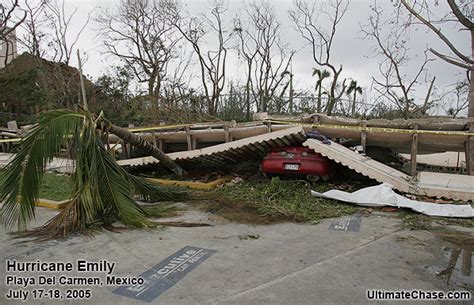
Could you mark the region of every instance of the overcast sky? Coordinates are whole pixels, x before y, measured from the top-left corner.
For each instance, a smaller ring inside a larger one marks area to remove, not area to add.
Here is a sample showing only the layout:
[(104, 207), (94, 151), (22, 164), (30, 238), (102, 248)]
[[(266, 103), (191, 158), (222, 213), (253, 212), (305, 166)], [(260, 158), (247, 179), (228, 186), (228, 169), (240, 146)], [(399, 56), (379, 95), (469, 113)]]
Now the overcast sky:
[[(343, 78), (355, 78), (361, 86), (366, 88), (369, 94), (373, 76), (378, 77), (378, 63), (379, 59), (372, 57), (375, 45), (372, 41), (363, 40), (363, 35), (360, 30), (361, 25), (366, 23), (371, 12), (368, 6), (374, 3), (370, 0), (351, 0), (346, 14), (338, 27), (332, 55), (332, 60), (335, 66), (343, 65)], [(310, 49), (305, 46), (305, 42), (294, 29), (287, 13), (292, 6), (292, 0), (277, 0), (273, 2), (278, 13), (282, 27), (282, 38), (291, 48), (298, 51), (294, 58), (292, 67), (295, 77), (296, 89), (308, 89), (314, 86), (315, 79), (311, 77), (312, 68), (316, 66), (312, 59)], [(97, 27), (92, 20), (88, 27), (81, 37), (78, 46), (84, 52), (88, 53), (88, 60), (84, 68), (86, 73), (94, 78), (106, 72), (108, 67), (117, 62), (113, 59), (103, 54), (102, 40), (97, 35)], [(434, 34), (421, 27), (415, 31), (411, 32), (409, 44), (413, 56), (423, 57), (423, 51), (428, 47), (432, 47), (442, 52), (449, 53), (446, 48)], [(454, 83), (460, 79), (465, 78), (465, 74), (462, 70), (440, 60), (437, 60), (429, 64), (428, 69), (429, 75), (437, 77), (437, 86), (439, 90), (446, 86)], [(120, 0), (66, 0), (68, 10), (79, 8), (77, 15), (72, 21), (75, 28), (79, 27), (89, 12), (95, 8), (97, 13), (101, 8), (113, 8)], [(470, 38), (467, 32), (458, 31), (454, 25), (450, 25), (445, 31), (449, 34), (454, 44), (467, 54), (469, 54)], [(189, 0), (184, 2), (188, 11), (193, 14), (205, 13), (210, 4), (207, 0)], [(228, 0), (227, 20), (231, 20), (243, 6), (243, 0)], [(229, 79), (235, 78), (237, 79), (245, 73), (243, 66), (238, 63), (234, 57), (230, 62), (229, 71), (230, 75)], [(420, 62), (415, 59), (406, 70), (407, 75), (414, 74)], [(389, 12), (391, 1), (387, 0), (377, 2)], [(446, 12), (448, 8), (444, 2), (435, 10), (439, 13)], [(417, 95), (423, 95), (424, 88), (419, 87)], [(74, 59), (73, 64), (77, 64)]]

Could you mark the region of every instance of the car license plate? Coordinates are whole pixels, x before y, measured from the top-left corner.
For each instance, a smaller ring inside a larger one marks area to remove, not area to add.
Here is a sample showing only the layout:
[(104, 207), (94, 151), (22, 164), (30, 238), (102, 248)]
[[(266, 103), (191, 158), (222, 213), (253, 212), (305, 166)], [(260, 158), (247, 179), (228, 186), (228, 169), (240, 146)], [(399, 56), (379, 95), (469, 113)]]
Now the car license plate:
[(285, 170), (292, 170), (296, 171), (299, 170), (299, 164), (285, 164), (284, 167)]

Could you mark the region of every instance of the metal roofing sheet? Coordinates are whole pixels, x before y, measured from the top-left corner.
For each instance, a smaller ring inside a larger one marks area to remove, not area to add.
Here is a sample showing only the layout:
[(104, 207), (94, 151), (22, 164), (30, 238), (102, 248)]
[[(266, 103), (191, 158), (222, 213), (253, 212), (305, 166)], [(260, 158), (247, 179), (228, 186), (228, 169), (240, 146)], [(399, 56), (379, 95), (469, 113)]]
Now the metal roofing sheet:
[(464, 201), (474, 201), (474, 180), (472, 176), (462, 175), (423, 172), (419, 173), (418, 179), (413, 179), (408, 175), (377, 161), (353, 151), (341, 145), (331, 141), (329, 146), (314, 139), (308, 139), (303, 145), (355, 171), (382, 183), (389, 183), (394, 188), (402, 192), (433, 197), (441, 197)]
[[(269, 148), (296, 145), (301, 145), (306, 139), (305, 133), (302, 125), (290, 128), (243, 139), (221, 144), (195, 150), (178, 152), (167, 154), (170, 158), (177, 161), (180, 165), (187, 166), (197, 165), (204, 166), (219, 166), (251, 159), (258, 159), (262, 158)], [(123, 160), (119, 160), (118, 163), (123, 166), (136, 166), (154, 163), (158, 163), (158, 160), (150, 156), (148, 157), (138, 158)]]

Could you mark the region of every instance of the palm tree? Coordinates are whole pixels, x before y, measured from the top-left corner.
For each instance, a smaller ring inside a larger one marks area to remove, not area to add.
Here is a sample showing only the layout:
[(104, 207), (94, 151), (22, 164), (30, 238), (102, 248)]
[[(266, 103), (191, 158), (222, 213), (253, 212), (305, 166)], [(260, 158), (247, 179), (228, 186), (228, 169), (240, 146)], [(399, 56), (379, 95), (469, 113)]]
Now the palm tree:
[[(131, 175), (116, 163), (114, 158), (106, 149), (101, 139), (101, 133), (98, 127), (108, 126), (110, 131), (114, 131), (114, 127), (104, 119), (102, 113), (97, 117), (84, 110), (75, 111), (63, 109), (39, 114), (38, 123), (19, 144), (18, 152), (5, 169), (0, 180), (0, 201), (5, 202), (0, 211), (0, 218), (7, 228), (17, 227), (20, 237), (33, 237), (39, 240), (64, 237), (73, 232), (88, 232), (99, 225), (109, 225), (117, 220), (127, 226), (138, 227), (150, 227), (156, 224), (147, 218), (153, 216), (158, 216), (165, 210), (159, 206), (147, 208), (138, 205), (133, 196), (138, 195), (143, 199), (164, 200), (180, 199), (185, 193), (148, 184), (145, 180)], [(26, 231), (26, 224), (35, 217), (35, 203), (38, 199), (39, 190), (46, 164), (68, 143), (70, 143), (71, 155), (75, 156), (75, 171), (71, 177), (73, 188), (70, 201), (62, 211), (42, 226), (31, 230)]]
[(312, 76), (318, 75), (318, 79), (316, 83), (315, 90), (318, 94), (317, 99), (318, 97), (317, 104), (317, 112), (320, 113), (322, 108), (321, 102), (322, 94), (322, 83), (324, 79), (330, 77), (330, 72), (324, 69), (325, 70), (320, 70), (316, 68), (313, 68), (313, 71)]
[(351, 115), (353, 117), (355, 117), (356, 101), (356, 99), (357, 93), (362, 94), (362, 88), (359, 86), (358, 85), (356, 80), (351, 80), (351, 82), (347, 90), (347, 94), (350, 95), (352, 92), (353, 94), (352, 108)]

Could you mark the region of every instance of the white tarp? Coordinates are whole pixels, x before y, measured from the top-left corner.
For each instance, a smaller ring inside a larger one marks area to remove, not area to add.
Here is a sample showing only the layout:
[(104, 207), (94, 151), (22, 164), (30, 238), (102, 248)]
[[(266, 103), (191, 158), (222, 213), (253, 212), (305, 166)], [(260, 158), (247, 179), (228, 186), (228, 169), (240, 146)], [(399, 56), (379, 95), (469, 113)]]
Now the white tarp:
[(363, 206), (374, 207), (389, 206), (401, 208), (408, 208), (420, 213), (432, 216), (455, 217), (469, 218), (474, 217), (474, 210), (471, 205), (467, 204), (463, 205), (444, 204), (440, 204), (411, 200), (394, 192), (390, 184), (384, 183), (376, 186), (364, 188), (354, 192), (350, 193), (338, 190), (333, 190), (323, 193), (312, 191), (311, 192), (313, 196), (338, 200)]

